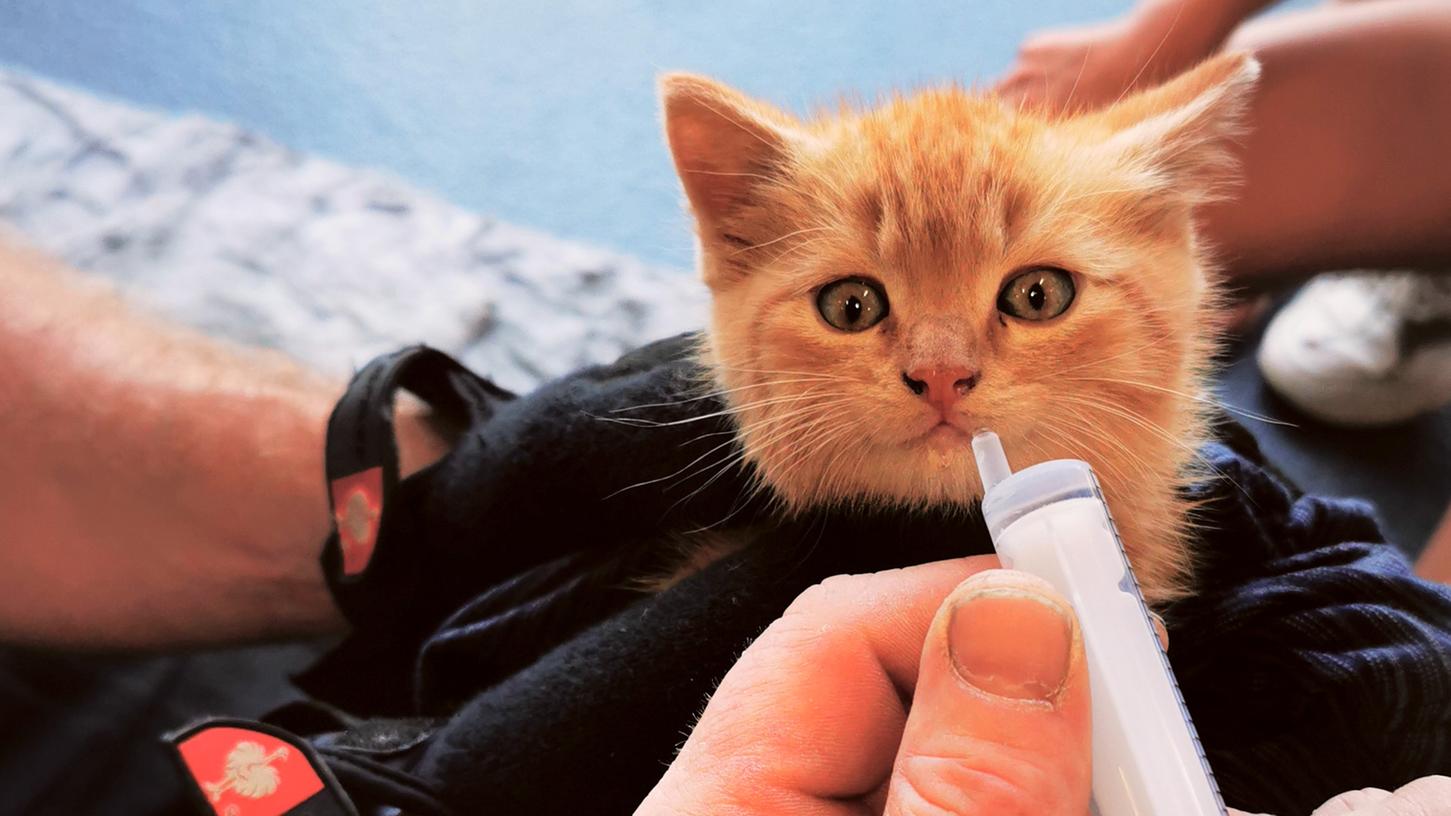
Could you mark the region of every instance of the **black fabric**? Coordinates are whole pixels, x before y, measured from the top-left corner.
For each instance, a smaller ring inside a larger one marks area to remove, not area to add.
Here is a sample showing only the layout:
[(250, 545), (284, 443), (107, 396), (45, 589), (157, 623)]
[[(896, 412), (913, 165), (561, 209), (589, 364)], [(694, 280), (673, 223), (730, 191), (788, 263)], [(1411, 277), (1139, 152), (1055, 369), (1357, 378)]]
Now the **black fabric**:
[[(288, 716), (337, 756), (360, 755), (358, 729), (373, 729), (368, 760), (402, 772), (457, 812), (629, 813), (657, 780), (711, 690), (742, 649), (805, 588), (833, 574), (878, 570), (991, 550), (985, 530), (973, 512), (819, 514), (782, 520), (747, 469), (729, 466), (737, 449), (722, 403), (709, 393), (691, 356), (693, 337), (683, 336), (642, 349), (614, 365), (589, 369), (514, 400), (475, 390), (488, 407), (449, 457), (400, 485), (385, 514), (378, 558), (407, 563), (408, 585), (374, 584), (376, 594), (341, 598), (351, 620), (389, 623), (358, 627), (343, 645), (302, 679), (309, 690), (368, 720), (364, 726), (339, 713)], [(1172, 661), (1227, 800), (1234, 806), (1292, 816), (1347, 788), (1392, 787), (1426, 773), (1451, 771), (1451, 590), (1416, 580), (1361, 504), (1300, 497), (1264, 466), (1249, 436), (1227, 425), (1227, 439), (1202, 451), (1219, 475), (1202, 486), (1200, 593), (1169, 611)], [(632, 591), (625, 580), (659, 567), (665, 532), (749, 527), (756, 543), (655, 596)], [(424, 716), (394, 731), (385, 717)]]
[(286, 676), (316, 660), (322, 646), (296, 644), (159, 656), (128, 656), (49, 652), (12, 646), (0, 648), (0, 790), (5, 794), (0, 813), (34, 816), (67, 816), (151, 813), (183, 798), (182, 778), (175, 773), (160, 735), (209, 712), (255, 718), (300, 694), (286, 682)]
[[(471, 412), (480, 417), (445, 459), (400, 484), (384, 515), (366, 604), (340, 595), (340, 604), (351, 621), (375, 620), (299, 681), (305, 689), (346, 709), (379, 714), (445, 713), (467, 695), (512, 673), (586, 625), (640, 597), (623, 579), (647, 569), (661, 555), (656, 545), (668, 529), (685, 530), (730, 519), (736, 525), (764, 515), (766, 498), (740, 500), (743, 472), (735, 470), (696, 493), (737, 449), (728, 423), (715, 399), (701, 399), (702, 381), (692, 361), (692, 336), (684, 335), (644, 347), (611, 365), (591, 368), (546, 385), (522, 400), (474, 387)], [(468, 623), (502, 613), (507, 620), (483, 633)], [(450, 614), (456, 618), (449, 637), (426, 640)], [(424, 660), (413, 661), (425, 642), (431, 643)], [(490, 654), (484, 666), (472, 657)]]
[[(327, 432), (325, 465), (328, 483), (373, 468), (381, 469), (382, 503), (385, 508), (393, 501), (399, 478), (399, 456), (393, 434), (394, 393), (400, 388), (411, 391), (429, 403), (443, 424), (475, 426), (491, 419), (494, 405), (512, 399), (514, 395), (473, 375), (446, 354), (423, 346), (414, 346), (375, 359), (357, 373), (331, 415)], [(335, 530), (324, 546), (323, 565), (331, 590), (354, 624), (370, 630), (387, 629), (401, 621), (378, 599), (423, 594), (414, 571), (414, 562), (393, 552), (378, 552), (359, 575), (344, 575), (338, 534)]]

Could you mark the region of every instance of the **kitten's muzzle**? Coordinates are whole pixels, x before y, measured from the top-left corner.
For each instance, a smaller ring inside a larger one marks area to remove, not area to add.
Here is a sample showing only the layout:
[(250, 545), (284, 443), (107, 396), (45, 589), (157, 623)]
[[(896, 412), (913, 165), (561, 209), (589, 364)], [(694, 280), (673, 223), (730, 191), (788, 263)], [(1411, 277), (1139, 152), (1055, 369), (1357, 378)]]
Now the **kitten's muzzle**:
[(958, 400), (970, 392), (980, 380), (981, 375), (979, 371), (965, 367), (945, 367), (919, 368), (909, 372), (902, 372), (902, 379), (905, 386), (915, 394), (922, 397), (941, 411), (945, 417)]

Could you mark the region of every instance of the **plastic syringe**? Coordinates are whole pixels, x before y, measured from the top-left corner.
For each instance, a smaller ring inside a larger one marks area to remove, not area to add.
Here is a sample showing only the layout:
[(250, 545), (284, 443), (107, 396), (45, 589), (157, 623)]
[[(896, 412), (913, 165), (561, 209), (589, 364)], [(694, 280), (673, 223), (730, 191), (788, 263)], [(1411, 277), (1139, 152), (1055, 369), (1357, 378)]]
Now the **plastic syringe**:
[(1166, 655), (1158, 639), (1104, 497), (1090, 465), (1080, 460), (1052, 460), (1012, 473), (997, 434), (984, 430), (973, 438), (973, 449), (985, 491), (982, 511), (1002, 566), (1041, 576), (1073, 604), (1082, 632), (1092, 699), (1092, 790), (1095, 812), (1102, 816), (1224, 816), (1225, 808)]

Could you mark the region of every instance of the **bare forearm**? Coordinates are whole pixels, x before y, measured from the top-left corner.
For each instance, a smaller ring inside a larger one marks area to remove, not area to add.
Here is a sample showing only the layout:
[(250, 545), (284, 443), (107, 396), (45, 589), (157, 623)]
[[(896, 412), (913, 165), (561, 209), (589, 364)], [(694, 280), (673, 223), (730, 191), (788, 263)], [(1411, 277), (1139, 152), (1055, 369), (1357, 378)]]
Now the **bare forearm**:
[(0, 546), (6, 567), (0, 574), (0, 636), (8, 640), (100, 646), (172, 645), (322, 632), (340, 627), (318, 567), (318, 550), (328, 529), (322, 472), (322, 433), (339, 385), (313, 376), (278, 356), (233, 349), (184, 330), (159, 324), (127, 309), (110, 293), (35, 254), (0, 243), (0, 379), (6, 394), (0, 406), (0, 443), (7, 460), (0, 472)]
[(1268, 7), (1279, 4), (1280, 0), (1189, 0), (1207, 6), (1216, 6), (1223, 10), (1224, 14), (1238, 22), (1245, 20)]
[(1441, 0), (1383, 0), (1285, 14), (1251, 23), (1233, 37), (1228, 48), (1254, 51), (1264, 65), (1263, 82), (1250, 116), (1251, 129), (1240, 148), (1246, 182), (1233, 200), (1207, 212), (1204, 232), (1219, 249), (1236, 279), (1252, 286), (1270, 286), (1303, 273), (1335, 268), (1443, 265), (1451, 261), (1451, 166), (1445, 159), (1451, 128), (1451, 11)]
[(1277, 4), (1281, 0), (1142, 0), (1139, 6), (1178, 6), (1182, 8), (1184, 20), (1192, 20), (1197, 23), (1210, 23), (1222, 27), (1226, 36), (1242, 22), (1265, 8)]

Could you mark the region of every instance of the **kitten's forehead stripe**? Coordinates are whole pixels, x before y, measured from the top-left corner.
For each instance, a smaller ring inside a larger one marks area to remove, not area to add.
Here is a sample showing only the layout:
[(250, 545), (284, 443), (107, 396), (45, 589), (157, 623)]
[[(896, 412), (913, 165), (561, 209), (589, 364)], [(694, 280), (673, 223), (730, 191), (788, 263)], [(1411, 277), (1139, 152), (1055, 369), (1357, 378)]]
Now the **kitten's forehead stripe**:
[(857, 192), (856, 210), (864, 233), (875, 235), (880, 233), (885, 215), (882, 193), (877, 189), (870, 187), (864, 187)]
[(999, 211), (1001, 219), (1001, 243), (1006, 247), (1021, 230), (1022, 223), (1025, 219), (1028, 205), (1028, 196), (1024, 189), (1016, 184), (1008, 183), (1001, 189)]
[(895, 100), (884, 108), (843, 123), (835, 132), (837, 153), (815, 175), (819, 195), (835, 195), (841, 175), (853, 179), (853, 198), (840, 208), (854, 213), (874, 240), (872, 248), (883, 265), (893, 268), (956, 266), (951, 259), (1000, 257), (1028, 217), (1031, 200), (1025, 189), (1030, 184), (1016, 177), (1024, 146), (1034, 141), (1032, 129), (1006, 121), (997, 105), (956, 92), (928, 92), (912, 98)]

